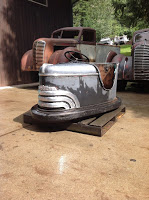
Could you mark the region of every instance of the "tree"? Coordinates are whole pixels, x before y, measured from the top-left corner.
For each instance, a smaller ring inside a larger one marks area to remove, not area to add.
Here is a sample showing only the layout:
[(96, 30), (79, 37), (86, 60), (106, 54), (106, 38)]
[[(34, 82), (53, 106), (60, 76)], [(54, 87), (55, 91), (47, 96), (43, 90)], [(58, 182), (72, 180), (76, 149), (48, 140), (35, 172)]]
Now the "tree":
[(121, 24), (126, 26), (128, 27), (132, 26), (133, 27), (144, 28), (148, 26), (149, 26), (149, 1), (147, 0), (112, 0), (112, 3), (115, 9), (115, 15), (117, 19)]
[(111, 0), (90, 0), (88, 1), (84, 0), (80, 0), (75, 6), (73, 10), (74, 18), (74, 26), (81, 26), (90, 27), (96, 29), (97, 40), (98, 42), (101, 38), (109, 36), (114, 36), (113, 25), (115, 23), (114, 20), (114, 9), (112, 5)]
[(77, 2), (73, 9), (73, 12), (74, 26), (81, 26), (94, 28), (96, 30), (97, 42), (102, 38), (107, 37), (113, 37), (116, 35), (123, 35), (125, 31), (125, 33), (131, 33), (132, 31), (131, 29), (127, 27), (115, 18), (115, 12), (116, 12), (111, 0), (81, 0)]

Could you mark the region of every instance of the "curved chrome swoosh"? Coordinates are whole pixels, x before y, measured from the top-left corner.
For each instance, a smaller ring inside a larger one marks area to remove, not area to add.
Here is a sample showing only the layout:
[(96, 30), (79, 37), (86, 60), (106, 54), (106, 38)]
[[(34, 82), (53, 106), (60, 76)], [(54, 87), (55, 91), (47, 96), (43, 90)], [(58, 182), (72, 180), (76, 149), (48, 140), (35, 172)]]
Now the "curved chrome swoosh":
[(38, 105), (42, 107), (51, 108), (61, 108), (70, 109), (69, 105), (67, 103), (63, 102), (50, 103), (46, 103), (41, 101), (38, 101)]
[(69, 98), (72, 99), (75, 104), (75, 107), (78, 108), (80, 107), (80, 104), (76, 96), (70, 92), (68, 91), (63, 90), (49, 91), (44, 91), (38, 90), (39, 95), (44, 96), (52, 97), (50, 96), (54, 97), (59, 96), (64, 96)]
[(75, 107), (75, 102), (73, 100), (68, 97), (64, 96), (59, 96), (53, 97), (41, 96), (39, 95), (38, 97), (39, 101), (42, 101), (46, 103), (47, 102), (52, 103), (53, 102), (57, 103), (58, 102), (63, 102), (69, 104), (70, 108), (75, 108), (76, 106)]

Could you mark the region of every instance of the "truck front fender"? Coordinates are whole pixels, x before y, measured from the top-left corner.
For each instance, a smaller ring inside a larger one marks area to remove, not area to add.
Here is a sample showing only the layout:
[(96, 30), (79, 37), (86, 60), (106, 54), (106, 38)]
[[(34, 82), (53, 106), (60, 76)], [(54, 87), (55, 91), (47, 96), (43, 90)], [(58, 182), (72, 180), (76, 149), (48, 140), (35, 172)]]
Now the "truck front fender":
[(107, 62), (119, 63), (118, 78), (118, 80), (133, 80), (133, 73), (132, 60), (132, 56), (127, 56), (126, 58), (126, 56), (122, 54), (118, 54), (118, 55), (114, 52), (112, 51), (111, 50), (107, 56), (106, 61)]
[(28, 51), (22, 56), (21, 63), (21, 70), (23, 71), (27, 71), (30, 70), (28, 69), (33, 70), (33, 52), (34, 51), (30, 50)]
[(132, 56), (126, 56), (128, 57), (124, 57), (119, 64), (118, 76), (118, 80), (133, 80), (133, 75), (132, 60)]
[[(36, 40), (35, 40), (33, 44), (32, 50), (27, 51), (22, 57), (21, 62), (21, 70), (24, 71), (37, 71), (43, 63), (48, 63), (48, 61), (53, 52), (53, 45), (51, 41), (51, 39), (45, 38), (40, 38)], [(41, 43), (44, 43), (45, 45), (46, 46), (42, 46)]]

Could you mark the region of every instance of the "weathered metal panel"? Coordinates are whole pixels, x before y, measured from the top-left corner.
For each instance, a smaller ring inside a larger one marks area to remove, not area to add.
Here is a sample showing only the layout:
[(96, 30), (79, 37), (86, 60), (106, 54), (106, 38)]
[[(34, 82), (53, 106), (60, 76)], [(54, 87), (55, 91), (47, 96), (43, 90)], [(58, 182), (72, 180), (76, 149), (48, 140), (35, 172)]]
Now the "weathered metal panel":
[(38, 80), (38, 72), (21, 72), (20, 61), (22, 56), (27, 50), (31, 49), (34, 40), (40, 37), (50, 37), (51, 33), (58, 28), (68, 26), (72, 26), (72, 9), (71, 0), (65, 0), (61, 1), (57, 0), (48, 2), (49, 7), (45, 7), (34, 3), (27, 0), (3, 0), (0, 4), (0, 65), (0, 86), (20, 84), (25, 83), (34, 82)]
[(80, 44), (78, 44), (77, 47), (77, 49), (81, 51), (81, 53), (82, 53), (87, 56), (90, 60), (90, 62), (95, 62), (96, 60), (95, 61), (96, 57), (96, 46), (94, 45)]
[(117, 52), (115, 53), (120, 54), (120, 47), (119, 46), (107, 45), (101, 44), (97, 44), (96, 47), (96, 62), (105, 62), (106, 60), (106, 58), (109, 52), (112, 51)]
[(82, 44), (78, 44), (77, 47), (77, 49), (81, 51), (81, 53), (85, 54), (90, 60), (92, 62), (98, 62), (96, 63), (106, 62), (106, 57), (110, 51), (113, 51), (117, 53), (118, 55), (120, 52), (120, 47), (116, 46), (108, 45), (99, 44), (93, 45)]
[(105, 88), (105, 84), (104, 80), (102, 80), (104, 72), (100, 70), (104, 67), (108, 69), (116, 65), (114, 64), (100, 64), (92, 65), (90, 64), (66, 63), (64, 64), (58, 64), (54, 65), (44, 64), (40, 69), (39, 73), (39, 77), (40, 85), (48, 86), (57, 88), (60, 90), (64, 90), (69, 91), (77, 97), (79, 101), (81, 106), (87, 106), (91, 104), (96, 104), (101, 103), (106, 101), (110, 101), (116, 97), (117, 76), (118, 72), (118, 67), (116, 67), (115, 72), (115, 77), (112, 78), (112, 73), (111, 75), (109, 74), (113, 80), (113, 84), (111, 84), (111, 88)]

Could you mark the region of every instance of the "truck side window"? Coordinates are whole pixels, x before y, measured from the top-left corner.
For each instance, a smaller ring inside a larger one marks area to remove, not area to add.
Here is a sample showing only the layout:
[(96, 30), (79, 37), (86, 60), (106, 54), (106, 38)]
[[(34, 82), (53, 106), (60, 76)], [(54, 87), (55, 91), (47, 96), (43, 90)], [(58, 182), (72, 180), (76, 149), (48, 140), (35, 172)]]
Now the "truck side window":
[(135, 42), (141, 42), (139, 41), (149, 40), (149, 32), (145, 32), (141, 33), (138, 33), (135, 37)]
[(79, 31), (77, 30), (71, 30), (73, 31), (65, 30), (67, 31), (64, 30), (62, 34), (62, 38), (68, 38), (77, 39), (79, 34)]
[(81, 40), (84, 41), (90, 42), (94, 42), (94, 31), (84, 30), (83, 29), (83, 34)]
[(53, 35), (53, 38), (60, 38), (61, 36), (61, 31), (57, 31), (59, 32), (55, 32)]
[(141, 34), (137, 34), (135, 38), (135, 42), (137, 42), (141, 41)]

